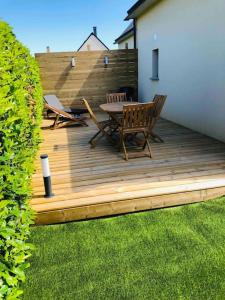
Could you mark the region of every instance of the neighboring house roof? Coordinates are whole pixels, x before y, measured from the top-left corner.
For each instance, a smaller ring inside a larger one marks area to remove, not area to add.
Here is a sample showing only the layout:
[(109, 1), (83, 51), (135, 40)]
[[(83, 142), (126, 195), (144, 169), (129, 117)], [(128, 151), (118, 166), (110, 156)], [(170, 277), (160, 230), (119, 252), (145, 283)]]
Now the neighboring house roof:
[(92, 32), (82, 44), (77, 51), (79, 51), (90, 38), (92, 36), (93, 36), (107, 49), (105, 50), (109, 50), (109, 48), (99, 39), (97, 35), (96, 35)]
[(135, 19), (141, 15), (144, 11), (152, 6), (156, 3), (160, 1), (158, 0), (139, 0), (128, 10), (127, 14), (128, 14), (125, 20)]
[(117, 44), (134, 35), (134, 25), (133, 21), (132, 21), (122, 34), (115, 40), (115, 44)]

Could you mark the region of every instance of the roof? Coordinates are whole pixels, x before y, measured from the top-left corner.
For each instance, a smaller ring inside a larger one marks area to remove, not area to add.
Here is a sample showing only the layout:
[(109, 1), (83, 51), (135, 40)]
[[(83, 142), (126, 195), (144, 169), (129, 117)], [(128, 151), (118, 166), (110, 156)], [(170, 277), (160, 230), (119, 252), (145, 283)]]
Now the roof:
[(115, 44), (116, 44), (123, 41), (124, 40), (129, 37), (133, 36), (134, 34), (134, 25), (133, 21), (132, 21), (120, 36), (115, 40)]
[(160, 0), (139, 0), (128, 10), (127, 14), (128, 14), (125, 20), (135, 19), (141, 15), (144, 11), (158, 2)]
[(93, 36), (108, 50), (110, 49), (99, 39), (97, 35), (96, 35), (92, 32), (82, 44), (78, 49), (77, 51), (79, 51), (88, 40), (91, 36)]

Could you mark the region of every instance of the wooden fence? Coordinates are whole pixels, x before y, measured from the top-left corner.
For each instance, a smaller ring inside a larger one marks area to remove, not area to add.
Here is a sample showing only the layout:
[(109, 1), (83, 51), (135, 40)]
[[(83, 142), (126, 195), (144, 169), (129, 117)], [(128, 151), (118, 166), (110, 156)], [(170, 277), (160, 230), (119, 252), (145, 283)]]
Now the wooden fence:
[[(120, 87), (132, 87), (137, 95), (137, 50), (114, 50), (110, 51), (104, 51), (48, 53), (42, 53), (34, 54), (39, 65), (44, 94), (56, 94), (62, 101), (65, 106), (76, 107), (80, 107), (80, 100), (83, 96), (90, 101), (91, 105), (95, 108), (106, 101), (106, 93), (113, 92), (117, 92)], [(75, 61), (75, 67), (73, 67), (71, 63), (73, 57)], [(108, 57), (108, 66), (105, 65), (105, 57)]]

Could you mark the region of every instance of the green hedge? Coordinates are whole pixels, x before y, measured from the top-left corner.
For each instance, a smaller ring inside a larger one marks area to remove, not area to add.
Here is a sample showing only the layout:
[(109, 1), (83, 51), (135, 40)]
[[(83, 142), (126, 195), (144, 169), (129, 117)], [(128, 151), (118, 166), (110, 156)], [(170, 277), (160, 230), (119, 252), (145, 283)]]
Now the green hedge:
[(34, 58), (30, 54), (28, 50), (17, 40), (10, 27), (4, 22), (0, 20), (0, 299), (17, 299), (22, 293), (19, 287), (21, 282), (25, 280), (24, 270), (29, 266), (27, 259), (31, 253), (32, 246), (27, 242), (30, 232), (29, 228), (33, 218), (32, 212), (29, 206), (29, 200), (31, 193), (30, 184), (32, 174), (34, 170), (33, 162), (40, 142), (40, 127), (43, 107), (42, 92), (40, 83), (39, 70)]

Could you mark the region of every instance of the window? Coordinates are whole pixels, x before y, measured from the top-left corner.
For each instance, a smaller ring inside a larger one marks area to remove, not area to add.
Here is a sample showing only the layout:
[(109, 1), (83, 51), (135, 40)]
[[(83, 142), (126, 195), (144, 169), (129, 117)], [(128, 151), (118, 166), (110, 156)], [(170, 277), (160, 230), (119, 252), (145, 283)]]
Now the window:
[(125, 49), (129, 49), (129, 45), (127, 41), (125, 44)]
[(155, 80), (159, 80), (159, 49), (154, 49), (152, 52), (152, 78), (150, 79)]

